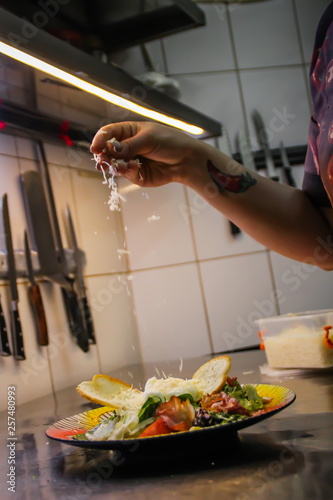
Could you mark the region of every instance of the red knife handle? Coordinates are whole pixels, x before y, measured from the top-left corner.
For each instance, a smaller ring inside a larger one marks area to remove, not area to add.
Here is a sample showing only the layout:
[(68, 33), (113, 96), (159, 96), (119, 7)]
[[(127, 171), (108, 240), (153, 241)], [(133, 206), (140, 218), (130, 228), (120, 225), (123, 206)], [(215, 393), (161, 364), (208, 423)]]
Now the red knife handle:
[(87, 298), (85, 296), (81, 298), (81, 301), (85, 323), (86, 328), (89, 340), (89, 343), (94, 344), (96, 344), (95, 336), (94, 331), (94, 327), (90, 310)]
[(39, 345), (44, 346), (49, 345), (48, 336), (48, 332), (45, 314), (42, 298), (39, 286), (40, 285), (37, 284), (29, 286), (28, 291), (29, 298), (32, 309), (34, 315), (36, 326), (37, 337)]
[(10, 311), (11, 331), (12, 335), (13, 353), (14, 357), (18, 360), (22, 360), (26, 359), (25, 357), (23, 339), (21, 325), (20, 321), (19, 314), (16, 303), (14, 303)]

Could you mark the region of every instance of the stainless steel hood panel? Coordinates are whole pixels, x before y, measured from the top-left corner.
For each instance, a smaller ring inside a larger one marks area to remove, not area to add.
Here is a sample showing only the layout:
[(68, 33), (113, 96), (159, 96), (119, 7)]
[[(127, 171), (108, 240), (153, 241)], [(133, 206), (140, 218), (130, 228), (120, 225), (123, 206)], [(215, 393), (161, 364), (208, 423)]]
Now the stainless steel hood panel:
[(141, 102), (132, 95), (143, 84), (115, 65), (103, 63), (96, 58), (34, 26), (26, 20), (19, 17), (0, 7), (0, 39), (5, 43), (9, 44), (49, 63), (99, 87), (151, 109), (161, 112), (173, 117), (203, 128), (204, 132), (201, 138), (221, 135), (221, 124), (197, 111), (153, 89), (145, 87), (145, 98)]

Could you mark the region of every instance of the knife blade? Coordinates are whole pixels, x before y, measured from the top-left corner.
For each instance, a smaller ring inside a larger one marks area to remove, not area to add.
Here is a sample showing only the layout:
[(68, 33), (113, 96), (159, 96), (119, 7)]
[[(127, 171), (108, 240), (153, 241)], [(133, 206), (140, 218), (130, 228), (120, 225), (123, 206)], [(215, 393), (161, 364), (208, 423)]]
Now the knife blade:
[(58, 260), (61, 271), (67, 281), (70, 285), (66, 287), (62, 287), (62, 292), (68, 318), (71, 319), (70, 323), (73, 329), (72, 333), (76, 332), (78, 340), (82, 349), (86, 352), (89, 350), (89, 341), (87, 332), (84, 323), (81, 310), (74, 287), (74, 281), (69, 275), (69, 271), (62, 242), (61, 234), (57, 214), (56, 208), (46, 156), (43, 143), (40, 139), (36, 141), (37, 152), (39, 160), (39, 166), (44, 175), (46, 190), (50, 206), (51, 223), (53, 227), (56, 245), (58, 253)]
[(74, 253), (74, 258), (76, 266), (76, 278), (77, 286), (79, 293), (79, 297), (83, 313), (83, 316), (90, 343), (94, 344), (96, 343), (94, 331), (94, 327), (86, 292), (86, 288), (84, 278), (82, 257), (78, 245), (76, 235), (72, 218), (70, 210), (67, 204), (66, 212), (72, 248)]
[(253, 155), (251, 147), (247, 139), (244, 129), (240, 128), (237, 134), (237, 148), (239, 152), (241, 157), (242, 163), (246, 168), (254, 172), (256, 172), (256, 166)]
[(8, 276), (9, 286), (11, 299), (10, 306), (10, 318), (13, 353), (16, 360), (24, 360), (25, 356), (23, 338), (18, 306), (19, 299), (17, 285), (17, 278), (14, 253), (12, 240), (8, 202), (8, 197), (5, 193), (2, 198), (2, 212), (7, 256)]
[(275, 165), (273, 157), (269, 147), (269, 140), (263, 120), (259, 112), (255, 110), (252, 114), (253, 121), (255, 128), (259, 144), (264, 151), (267, 174), (271, 179), (278, 182), (280, 180), (277, 174), (275, 169)]
[(74, 280), (64, 274), (64, 271), (59, 262), (59, 255), (56, 251), (53, 236), (52, 228), (42, 181), (40, 174), (36, 171), (26, 171), (20, 175), (23, 196), (29, 225), (33, 238), (34, 244), (38, 252), (41, 272), (45, 277), (61, 286), (69, 327), (72, 334), (76, 339), (78, 346), (86, 353), (89, 349), (88, 336), (84, 326), (79, 306), (73, 284)]
[(283, 141), (280, 141), (280, 149), (282, 164), (283, 171), (285, 175), (288, 185), (292, 186), (293, 187), (297, 187), (297, 185), (295, 180), (293, 176), (291, 167), (285, 147)]
[[(222, 125), (222, 135), (216, 138), (216, 144), (218, 149), (223, 152), (231, 158), (232, 158), (232, 152), (231, 145), (228, 133), (225, 127), (225, 126)], [(229, 221), (230, 231), (233, 236), (235, 236), (240, 233), (241, 233), (241, 229), (235, 224), (231, 221)]]
[[(11, 353), (8, 340), (8, 335), (6, 323), (1, 302), (1, 300), (0, 301), (0, 355), (4, 356), (8, 356), (12, 354)], [(1, 299), (1, 295), (0, 298)]]
[(39, 286), (35, 280), (35, 276), (32, 264), (31, 257), (30, 249), (28, 241), (27, 233), (28, 232), (24, 231), (24, 246), (25, 256), (26, 262), (27, 274), (30, 284), (28, 287), (28, 295), (29, 299), (32, 309), (35, 321), (38, 342), (40, 346), (45, 346), (49, 344), (48, 337), (48, 331), (45, 314), (43, 302)]

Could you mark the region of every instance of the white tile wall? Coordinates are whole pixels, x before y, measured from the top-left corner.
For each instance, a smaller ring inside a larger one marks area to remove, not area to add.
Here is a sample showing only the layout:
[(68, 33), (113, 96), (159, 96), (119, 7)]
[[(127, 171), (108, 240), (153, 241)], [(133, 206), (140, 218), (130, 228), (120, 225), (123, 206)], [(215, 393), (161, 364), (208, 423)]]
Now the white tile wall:
[(305, 61), (310, 63), (316, 28), (322, 14), (327, 6), (331, 3), (330, 0), (295, 0), (296, 7), (300, 30), (301, 40)]
[[(27, 360), (18, 362), (11, 357), (0, 359), (0, 377), (3, 388), (11, 384), (17, 386), (18, 404), (61, 389), (91, 377), (98, 372), (111, 370), (140, 361), (141, 356), (130, 286), (124, 287), (120, 292), (112, 283), (118, 283), (118, 272), (127, 272), (127, 259), (117, 253), (118, 248), (124, 249), (123, 227), (120, 213), (111, 213), (107, 206), (109, 190), (102, 182), (102, 176), (94, 171), (94, 164), (89, 153), (52, 143), (45, 143), (45, 147), (64, 247), (69, 246), (68, 225), (65, 214), (66, 206), (70, 208), (79, 244), (86, 254), (85, 274), (94, 322), (97, 345), (91, 345), (88, 353), (83, 353), (77, 346), (68, 329), (60, 287), (45, 281), (40, 281), (49, 333), (50, 346), (42, 347), (37, 345), (34, 321), (27, 297), (27, 284), (25, 279), (19, 279), (19, 307)], [(19, 172), (38, 168), (34, 141), (1, 133), (0, 138), (0, 196), (8, 192), (14, 249), (23, 249), (23, 231), (27, 226), (19, 181)], [(89, 115), (89, 106), (94, 106), (91, 99), (86, 98), (83, 116), (80, 107), (83, 102), (66, 102), (56, 86), (46, 91), (37, 78), (37, 89), (43, 89), (37, 100), (40, 111), (64, 118), (74, 120), (74, 114), (67, 104), (77, 105), (77, 118), (89, 129), (105, 118), (106, 107), (99, 102), (94, 108), (94, 114)], [(8, 327), (8, 288), (3, 280), (0, 284), (0, 292)], [(113, 296), (112, 304), (104, 304), (101, 313), (99, 301), (103, 300), (103, 289), (111, 284)], [(17, 84), (21, 84), (19, 72), (12, 76)], [(5, 81), (7, 90), (14, 92), (11, 82)], [(1, 229), (0, 250), (4, 250), (3, 233)], [(5, 398), (1, 398), (0, 409), (5, 407)], [(15, 88), (27, 95), (26, 89), (16, 86)]]
[(240, 254), (262, 250), (264, 247), (243, 232), (235, 236), (231, 234), (229, 221), (219, 212), (211, 207), (208, 203), (203, 200), (193, 191), (188, 188), (188, 194), (189, 204), (194, 233), (195, 241), (199, 260)]
[[(2, 385), (16, 384), (21, 403), (88, 378), (98, 372), (110, 372), (143, 359), (157, 363), (161, 359), (184, 358), (200, 354), (240, 348), (258, 343), (257, 330), (253, 323), (255, 317), (308, 309), (331, 307), (332, 282), (330, 273), (307, 267), (268, 251), (245, 234), (231, 238), (227, 219), (204, 204), (192, 191), (176, 184), (152, 190), (130, 190), (125, 182), (119, 182), (119, 189), (127, 199), (120, 213), (110, 213), (107, 204), (109, 193), (100, 176), (94, 173), (89, 153), (53, 144), (45, 144), (64, 241), (68, 242), (64, 212), (66, 205), (70, 205), (79, 243), (86, 252), (85, 278), (96, 331), (97, 344), (86, 354), (79, 350), (68, 331), (59, 287), (43, 281), (41, 286), (49, 328), (50, 344), (48, 348), (38, 348), (31, 314), (27, 301), (25, 280), (19, 286), (21, 315), (28, 360), (18, 363), (11, 358), (0, 358), (0, 377)], [(236, 132), (242, 126), (254, 136), (250, 113), (257, 108), (272, 131), (271, 145), (275, 147), (282, 138), (286, 146), (306, 144), (310, 112), (305, 74), (308, 70), (316, 24), (328, 0), (277, 0), (250, 4), (201, 4), (207, 16), (207, 26), (146, 44), (156, 69), (178, 79), (185, 103), (223, 122), (227, 129), (234, 149)], [(41, 82), (42, 73), (35, 76), (40, 111), (84, 125), (92, 131), (108, 120), (126, 119), (127, 114), (90, 96)], [(35, 152), (30, 141), (0, 134), (0, 195), (8, 191), (14, 231), (14, 246), (22, 249), (25, 218), (17, 177), (19, 172), (36, 167)], [(29, 98), (26, 88), (26, 72), (4, 57), (0, 60), (0, 96), (25, 104)], [(113, 56), (113, 60), (134, 76), (146, 70), (139, 49), (135, 48)], [(1, 282), (0, 290), (7, 317), (8, 289)], [(272, 295), (275, 285), (281, 292), (277, 310)], [(302, 180), (303, 167), (296, 167), (294, 173), (300, 187)], [(296, 117), (285, 117), (289, 124), (275, 118), (284, 111)]]
[(222, 70), (234, 69), (235, 65), (233, 59), (225, 5), (224, 4), (208, 5), (201, 4), (201, 8), (205, 12), (207, 24), (203, 27), (196, 28), (182, 33), (167, 37), (163, 42), (165, 47), (168, 72), (172, 74), (197, 73)]
[(143, 359), (150, 361), (156, 361), (166, 359), (191, 358), (199, 353), (203, 354), (211, 352), (197, 268), (196, 264), (188, 264), (149, 270), (133, 273), (133, 289), (135, 301), (135, 307)]
[(194, 259), (194, 252), (189, 224), (184, 210), (186, 203), (183, 186), (179, 184), (171, 184), (155, 189), (137, 189), (125, 194), (128, 202), (122, 203), (122, 209), (124, 224), (126, 228), (126, 235), (127, 247), (130, 252), (128, 256), (131, 270), (141, 269), (164, 265), (168, 265), (191, 261)]
[(255, 149), (259, 149), (251, 116), (253, 110), (257, 110), (261, 114), (265, 124), (271, 147), (277, 147), (281, 140), (288, 146), (306, 144), (311, 110), (307, 102), (306, 85), (301, 67), (285, 67), (256, 70), (244, 70), (240, 73), (251, 140)]
[[(299, 312), (309, 310), (332, 308), (332, 294), (333, 290), (332, 273), (322, 270), (317, 267), (308, 265), (308, 264), (294, 261), (271, 251), (272, 264), (276, 286), (276, 288), (281, 290), (279, 302), (281, 314), (292, 312)], [(325, 249), (320, 249), (318, 256), (325, 256)]]
[(93, 173), (92, 175), (80, 170), (72, 170), (71, 175), (73, 186), (73, 194), (75, 198), (79, 232), (82, 245), (86, 252), (87, 260), (86, 273), (90, 275), (105, 274), (115, 272), (126, 271), (127, 267), (126, 254), (119, 253), (118, 250), (122, 251), (124, 247), (121, 212), (111, 212), (107, 203), (109, 196), (109, 191), (107, 186), (103, 183), (102, 175)]
[(86, 278), (94, 325), (95, 326), (101, 371), (105, 373), (113, 372), (121, 367), (135, 363), (140, 359), (140, 345), (136, 330), (137, 328), (132, 299), (132, 290), (131, 283), (126, 274), (117, 275), (95, 276)]
[(207, 261), (200, 264), (211, 330), (215, 352), (241, 349), (247, 346), (259, 344), (258, 331), (253, 320), (266, 316), (273, 316), (277, 314), (273, 289), (268, 262), (267, 251), (260, 253)]
[(234, 36), (239, 68), (267, 67), (272, 66), (297, 64), (301, 63), (301, 56), (299, 48), (293, 12), (292, 0), (281, 0), (261, 3), (260, 2), (242, 5), (238, 3), (231, 10), (231, 22)]
[(193, 108), (223, 123), (227, 128), (234, 151), (234, 139), (240, 123), (243, 123), (243, 116), (237, 77), (235, 72), (219, 72), (217, 73), (205, 73), (193, 75), (188, 75), (176, 76), (180, 86), (181, 95), (184, 102)]
[[(17, 398), (17, 405), (22, 404), (37, 397), (52, 393), (50, 369), (48, 359), (47, 348), (39, 346), (36, 340), (35, 327), (27, 296), (26, 284), (21, 283), (18, 287), (18, 292), (20, 301), (18, 307), (22, 325), (22, 330), (24, 341), (24, 347), (26, 356), (26, 360), (22, 361), (16, 361), (12, 356), (6, 357), (0, 357), (0, 382), (3, 389), (2, 396), (0, 403), (0, 409), (3, 410), (6, 406), (5, 391), (10, 384), (16, 386)], [(9, 306), (9, 290), (7, 286), (0, 286), (1, 301), (6, 321), (8, 331), (9, 341), (11, 344), (10, 329)]]

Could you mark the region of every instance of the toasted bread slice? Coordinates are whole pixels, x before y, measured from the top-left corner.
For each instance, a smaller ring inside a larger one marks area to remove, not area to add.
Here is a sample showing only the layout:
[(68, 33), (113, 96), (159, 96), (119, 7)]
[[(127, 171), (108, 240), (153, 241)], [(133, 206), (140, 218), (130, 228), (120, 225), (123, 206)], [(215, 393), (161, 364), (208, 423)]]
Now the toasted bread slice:
[[(106, 375), (99, 374), (94, 376), (91, 381), (84, 381), (77, 386), (78, 393), (83, 397), (95, 403), (109, 406), (115, 409), (120, 408), (124, 408), (128, 410), (139, 410), (144, 402), (144, 393), (124, 382)], [(168, 378), (159, 380), (161, 393), (163, 387), (168, 388), (171, 382), (178, 381), (179, 388), (183, 386), (185, 392), (191, 392), (187, 386), (191, 381), (197, 390), (197, 395), (201, 397), (206, 394), (212, 394), (218, 392), (223, 387), (227, 380), (227, 375), (231, 365), (231, 360), (229, 356), (219, 356), (203, 364), (194, 374), (191, 380), (172, 379)]]
[(226, 382), (228, 373), (231, 365), (231, 360), (229, 356), (220, 356), (210, 360), (201, 366), (194, 374), (192, 378), (196, 385), (201, 390), (202, 394), (211, 394), (219, 392)]
[(99, 374), (94, 376), (91, 381), (85, 381), (79, 384), (76, 389), (80, 395), (93, 402), (109, 406), (116, 409), (116, 408), (125, 407), (129, 409), (133, 409), (140, 408), (143, 402), (143, 393), (124, 382), (106, 375)]

